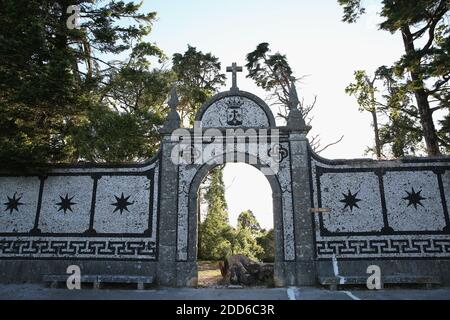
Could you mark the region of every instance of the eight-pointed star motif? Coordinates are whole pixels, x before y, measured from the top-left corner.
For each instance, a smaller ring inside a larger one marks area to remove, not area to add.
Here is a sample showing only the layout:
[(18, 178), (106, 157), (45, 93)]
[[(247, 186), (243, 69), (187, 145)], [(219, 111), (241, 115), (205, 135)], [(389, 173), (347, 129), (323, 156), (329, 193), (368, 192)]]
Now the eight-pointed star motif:
[(356, 203), (362, 200), (357, 198), (356, 197), (359, 192), (357, 192), (353, 195), (349, 189), (347, 195), (343, 193), (344, 199), (338, 201), (345, 203), (345, 205), (343, 209), (346, 209), (348, 206), (352, 212), (354, 207), (358, 208), (360, 207)]
[(72, 212), (73, 212), (72, 207), (72, 205), (78, 204), (71, 201), (76, 196), (69, 198), (67, 192), (65, 198), (61, 197), (63, 196), (60, 196), (61, 202), (55, 204), (61, 207), (57, 210), (59, 211), (63, 210), (64, 212), (65, 215), (68, 209), (69, 210)]
[(407, 200), (409, 201), (408, 206), (408, 207), (412, 204), (417, 211), (417, 205), (424, 207), (421, 201), (427, 199), (421, 196), (422, 189), (417, 192), (415, 192), (414, 188), (412, 188), (412, 192), (404, 191), (408, 194), (407, 196), (402, 198), (402, 199)]
[(7, 195), (8, 200), (9, 201), (3, 204), (6, 205), (6, 209), (3, 211), (6, 211), (10, 210), (10, 214), (12, 214), (13, 210), (18, 211), (18, 206), (23, 205), (20, 201), (22, 197), (23, 196), (21, 196), (16, 199), (16, 194), (18, 193), (14, 193), (13, 197), (11, 198), (8, 196)]
[(121, 197), (114, 196), (116, 199), (116, 203), (112, 203), (110, 204), (116, 206), (115, 211), (114, 209), (113, 213), (120, 210), (120, 214), (124, 213), (123, 212), (123, 210), (129, 211), (128, 208), (128, 206), (134, 204), (134, 202), (128, 202), (128, 199), (132, 196), (124, 197), (124, 195), (122, 191)]

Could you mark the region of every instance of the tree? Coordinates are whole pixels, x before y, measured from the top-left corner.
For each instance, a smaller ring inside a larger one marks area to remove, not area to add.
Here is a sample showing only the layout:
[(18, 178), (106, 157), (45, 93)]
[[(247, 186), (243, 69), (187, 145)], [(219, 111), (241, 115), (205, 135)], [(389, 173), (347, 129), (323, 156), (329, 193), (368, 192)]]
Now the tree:
[(273, 262), (275, 258), (275, 242), (274, 229), (271, 229), (268, 231), (263, 230), (262, 235), (260, 236), (256, 239), (259, 246), (263, 249), (263, 253), (258, 255), (257, 258), (262, 261), (267, 262)]
[(93, 162), (103, 162), (116, 163), (126, 161), (144, 160), (152, 157), (159, 148), (160, 136), (158, 130), (163, 123), (168, 110), (165, 104), (166, 97), (175, 78), (172, 72), (163, 70), (141, 70), (132, 66), (122, 68), (113, 76), (108, 89), (103, 95), (102, 103), (88, 111), (88, 121), (74, 129), (73, 136), (79, 149), (80, 158)]
[[(256, 85), (270, 93), (269, 100), (272, 100), (272, 105), (277, 106), (279, 111), (276, 115), (284, 121), (287, 121), (289, 110), (289, 99), (291, 87), (295, 88), (296, 84), (302, 78), (296, 78), (289, 64), (286, 56), (278, 52), (272, 54), (268, 43), (260, 43), (255, 50), (249, 53), (246, 58), (247, 62), (246, 67), (248, 71), (247, 77), (255, 81)], [(314, 97), (314, 101), (310, 104), (306, 104), (302, 98), (299, 106), (306, 123), (309, 124), (313, 120), (308, 116), (316, 105), (317, 97)], [(321, 146), (320, 140), (318, 134), (311, 139), (310, 143), (313, 149), (319, 153), (342, 140), (343, 136), (336, 141), (325, 146)]]
[[(375, 147), (367, 149), (374, 153), (378, 158), (391, 156), (395, 158), (401, 157), (407, 155), (414, 155), (419, 148), (421, 137), (421, 130), (417, 123), (418, 115), (407, 93), (403, 90), (403, 86), (398, 84), (393, 77), (392, 70), (384, 66), (379, 68), (370, 79), (364, 70), (355, 71), (355, 82), (346, 87), (346, 93), (355, 96), (360, 107), (360, 111), (367, 111), (371, 113), (373, 123)], [(379, 122), (379, 114), (384, 115), (385, 123)], [(387, 146), (388, 150), (382, 150)]]
[(193, 125), (196, 113), (203, 103), (215, 93), (220, 86), (225, 84), (226, 75), (220, 72), (221, 65), (217, 58), (210, 53), (204, 53), (198, 50), (194, 47), (188, 45), (188, 49), (184, 54), (174, 53), (172, 60), (173, 65), (172, 69), (177, 76), (178, 82), (177, 87), (180, 97), (179, 108), (180, 116), (184, 123), (188, 123), (189, 125)]
[[(272, 54), (268, 43), (260, 43), (255, 50), (247, 54), (246, 58), (247, 62), (246, 67), (248, 71), (247, 77), (255, 81), (258, 86), (270, 93), (269, 100), (272, 100), (274, 105), (279, 107), (278, 117), (287, 120), (289, 100), (289, 94), (291, 86), (296, 84), (294, 83), (300, 79), (295, 78), (286, 56), (278, 52)], [(302, 114), (305, 120), (315, 104), (308, 106), (300, 104)]]
[(367, 76), (366, 71), (360, 70), (355, 72), (355, 83), (351, 83), (345, 90), (348, 94), (355, 96), (360, 107), (360, 111), (367, 111), (371, 113), (372, 117), (372, 124), (374, 131), (375, 148), (375, 152), (377, 159), (381, 159), (382, 155), (382, 147), (379, 136), (378, 109), (377, 109), (379, 102), (376, 101), (375, 95), (377, 90), (375, 86), (376, 76), (371, 79)]
[(263, 255), (264, 252), (262, 247), (258, 244), (257, 239), (251, 229), (245, 227), (240, 229), (239, 227), (230, 235), (232, 236), (231, 241), (231, 255), (241, 254), (253, 259), (258, 259), (259, 256)]
[(199, 242), (198, 251), (198, 255), (199, 259), (218, 260), (223, 259), (232, 252), (231, 240), (233, 239), (233, 230), (229, 224), (226, 200), (225, 199), (225, 189), (223, 181), (223, 169), (219, 165), (209, 173), (209, 185), (205, 194), (205, 199), (207, 203), (207, 213), (204, 221), (200, 224), (198, 242)]
[[(394, 68), (396, 76), (404, 78), (404, 89), (414, 95), (423, 136), (428, 155), (437, 155), (441, 154), (440, 145), (448, 149), (448, 139), (440, 137), (448, 137), (447, 127), (443, 126), (439, 132), (435, 129), (433, 115), (436, 110), (450, 110), (449, 101), (449, 90), (450, 70), (448, 61), (450, 61), (450, 47), (449, 30), (446, 20), (449, 11), (448, 0), (419, 0), (415, 1), (403, 0), (383, 0), (380, 15), (384, 20), (380, 25), (380, 29), (392, 33), (401, 32), (405, 53), (395, 64)], [(337, 0), (344, 9), (343, 21), (353, 23), (365, 12), (360, 0)]]
[[(150, 58), (164, 59), (163, 53), (154, 45), (143, 40), (150, 32), (156, 13), (139, 13), (140, 4), (120, 1), (95, 2), (75, 0), (48, 1), (36, 0), (4, 0), (0, 17), (2, 36), (0, 40), (0, 111), (3, 115), (0, 121), (0, 161), (6, 166), (54, 162), (75, 162), (80, 160), (101, 161), (112, 159), (121, 160), (130, 160), (142, 155), (142, 143), (132, 144), (118, 153), (115, 147), (101, 147), (96, 151), (97, 144), (92, 142), (92, 138), (97, 139), (100, 145), (105, 145), (122, 137), (124, 130), (114, 130), (109, 122), (118, 123), (122, 122), (135, 128), (145, 119), (148, 131), (138, 130), (129, 133), (138, 135), (137, 140), (148, 144), (154, 140), (155, 127), (164, 113), (161, 109), (161, 97), (165, 98), (166, 90), (160, 90), (152, 105), (141, 108), (152, 90), (143, 89), (144, 79), (150, 75)], [(67, 23), (71, 14), (69, 8), (73, 5), (79, 5), (81, 13), (81, 28), (69, 29)], [(117, 107), (130, 109), (130, 115), (111, 114), (110, 109)], [(124, 52), (129, 58), (123, 61), (106, 57), (116, 57)], [(165, 77), (166, 73), (161, 71), (160, 76)], [(131, 110), (131, 106), (140, 111)], [(162, 80), (163, 85), (168, 81)]]
[(380, 127), (380, 135), (381, 145), (389, 145), (392, 157), (397, 158), (416, 154), (424, 149), (422, 145), (422, 132), (417, 109), (412, 100), (411, 94), (407, 91), (405, 87), (395, 76), (393, 68), (382, 66), (375, 71), (378, 79), (383, 81), (384, 92), (381, 98), (383, 102), (378, 103), (381, 111), (387, 116), (387, 122)]
[(259, 223), (251, 210), (247, 210), (240, 213), (237, 220), (237, 227), (231, 240), (232, 248), (232, 254), (242, 254), (248, 257), (257, 259), (259, 256), (263, 255), (264, 251), (262, 247), (258, 244), (257, 239), (261, 234), (262, 230)]
[(237, 220), (237, 225), (238, 229), (242, 229), (244, 228), (249, 229), (256, 237), (262, 230), (259, 223), (251, 210), (247, 210), (240, 213)]

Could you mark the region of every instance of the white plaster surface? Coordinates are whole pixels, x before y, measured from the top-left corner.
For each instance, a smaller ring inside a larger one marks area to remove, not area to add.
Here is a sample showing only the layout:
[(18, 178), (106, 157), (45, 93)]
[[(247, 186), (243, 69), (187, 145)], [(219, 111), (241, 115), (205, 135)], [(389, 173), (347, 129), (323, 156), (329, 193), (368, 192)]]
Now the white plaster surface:
[[(395, 231), (441, 231), (445, 226), (445, 221), (438, 182), (436, 174), (431, 171), (418, 171), (410, 172), (401, 171), (397, 172), (387, 172), (384, 177), (385, 193), (389, 224)], [(427, 199), (421, 200), (422, 206), (417, 204), (417, 209), (412, 205), (408, 206), (409, 200), (402, 199), (408, 195), (406, 191), (411, 193), (413, 187), (415, 192), (422, 190), (421, 196)]]
[[(148, 227), (150, 192), (150, 181), (148, 177), (144, 176), (104, 176), (98, 180), (96, 206), (94, 222), (94, 229), (99, 233), (143, 233)], [(117, 207), (112, 204), (117, 202), (115, 196), (121, 198), (123, 192), (124, 198), (128, 198), (128, 202), (132, 203), (122, 213), (118, 210), (114, 212)]]
[[(89, 228), (90, 212), (92, 196), (93, 180), (90, 176), (50, 176), (45, 180), (43, 192), (41, 211), (39, 222), (39, 228), (44, 233), (83, 233)], [(57, 203), (61, 202), (61, 197), (65, 198), (67, 193), (69, 199), (74, 198), (70, 201), (76, 203), (71, 206), (72, 211), (68, 210), (65, 213)]]
[[(36, 212), (40, 185), (40, 180), (36, 177), (1, 177), (0, 182), (0, 232), (7, 233), (11, 232), (12, 233), (29, 232), (34, 226)], [(12, 199), (15, 194), (15, 200), (21, 197), (20, 202), (24, 204), (18, 206), (18, 211), (14, 210), (11, 212), (4, 203), (8, 203), (8, 197)]]
[[(332, 232), (358, 232), (379, 231), (384, 227), (378, 179), (376, 175), (372, 172), (364, 173), (352, 173), (325, 173), (320, 177), (320, 181), (322, 201), (322, 207), (331, 209), (330, 213), (323, 214), (324, 227)], [(344, 208), (346, 204), (339, 201), (345, 199), (343, 193), (347, 195), (349, 190), (353, 196), (357, 193), (356, 198), (362, 200), (356, 203), (360, 208), (354, 207), (352, 211), (350, 207)]]

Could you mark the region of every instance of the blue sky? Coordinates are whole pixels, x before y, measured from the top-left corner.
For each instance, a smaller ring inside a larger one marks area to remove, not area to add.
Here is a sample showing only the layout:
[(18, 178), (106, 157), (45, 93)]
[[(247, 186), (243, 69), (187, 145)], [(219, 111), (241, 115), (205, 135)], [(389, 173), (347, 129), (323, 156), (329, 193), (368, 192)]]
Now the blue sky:
[[(193, 0), (189, 1), (173, 0), (144, 0), (143, 11), (157, 11), (158, 19), (148, 40), (157, 44), (169, 56), (176, 52), (184, 52), (189, 44), (205, 52), (211, 52), (220, 59), (223, 69), (235, 61), (242, 66), (245, 62), (245, 56), (261, 42), (268, 42), (273, 50), (286, 54), (296, 76), (307, 76), (299, 86), (299, 94), (307, 101), (311, 101), (314, 95), (318, 96), (311, 134), (320, 134), (324, 143), (332, 141), (344, 134), (344, 140), (338, 145), (325, 151), (322, 156), (333, 158), (349, 158), (362, 157), (367, 146), (372, 144), (372, 137), (370, 125), (370, 115), (359, 113), (355, 99), (346, 95), (344, 89), (353, 79), (353, 70), (364, 69), (372, 73), (378, 66), (391, 64), (402, 55), (402, 46), (399, 34), (392, 35), (384, 31), (378, 31), (375, 25), (377, 21), (375, 14), (378, 1), (365, 1), (370, 12), (356, 24), (348, 24), (341, 22), (342, 10), (335, 0), (308, 1), (304, 0), (251, 0), (241, 1)], [(264, 98), (267, 94), (255, 86), (253, 82), (245, 77), (245, 72), (239, 76), (238, 83), (240, 89), (252, 92)]]
[[(245, 65), (245, 56), (261, 42), (269, 42), (272, 50), (286, 54), (296, 76), (307, 76), (299, 86), (299, 95), (310, 102), (316, 94), (318, 99), (313, 115), (311, 136), (319, 133), (324, 144), (335, 140), (344, 134), (344, 141), (320, 154), (328, 158), (363, 158), (366, 147), (372, 144), (372, 134), (369, 114), (360, 113), (354, 98), (346, 95), (344, 89), (353, 79), (353, 71), (364, 68), (371, 74), (378, 66), (391, 64), (402, 55), (402, 44), (400, 35), (377, 30), (376, 24), (378, 20), (376, 14), (379, 1), (364, 1), (369, 13), (356, 24), (346, 24), (341, 21), (342, 11), (336, 0), (307, 1), (303, 0), (229, 0), (225, 1), (211, 0), (144, 0), (143, 11), (157, 11), (158, 17), (148, 41), (154, 42), (169, 56), (176, 52), (184, 52), (189, 44), (205, 52), (210, 52), (220, 59), (223, 69), (235, 61), (241, 65)], [(233, 165), (225, 171), (226, 194), (230, 212), (230, 218), (233, 223), (244, 205), (254, 211), (265, 226), (270, 226), (272, 220), (270, 187), (261, 182), (256, 171), (245, 169), (246, 165)], [(245, 72), (238, 77), (239, 88), (256, 94), (264, 99), (267, 95), (250, 80), (245, 78)], [(245, 181), (255, 182), (250, 186)]]

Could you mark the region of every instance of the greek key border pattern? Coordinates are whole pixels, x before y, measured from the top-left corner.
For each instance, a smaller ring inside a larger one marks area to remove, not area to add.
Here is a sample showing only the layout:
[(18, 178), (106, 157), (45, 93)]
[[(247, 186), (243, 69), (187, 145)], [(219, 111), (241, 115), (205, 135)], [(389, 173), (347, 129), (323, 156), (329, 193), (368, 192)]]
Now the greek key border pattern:
[(354, 258), (358, 259), (375, 258), (450, 258), (450, 238), (434, 238), (408, 238), (356, 239), (317, 240), (316, 245), (318, 259), (329, 259), (334, 255), (341, 258)]
[(97, 260), (101, 259), (116, 260), (156, 260), (156, 242), (150, 239), (140, 238), (115, 239), (111, 238), (91, 238), (87, 239), (73, 238), (55, 238), (51, 239), (45, 238), (12, 238), (0, 238), (0, 259), (56, 259), (82, 259)]

